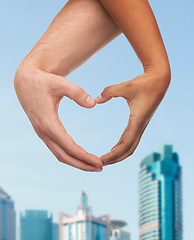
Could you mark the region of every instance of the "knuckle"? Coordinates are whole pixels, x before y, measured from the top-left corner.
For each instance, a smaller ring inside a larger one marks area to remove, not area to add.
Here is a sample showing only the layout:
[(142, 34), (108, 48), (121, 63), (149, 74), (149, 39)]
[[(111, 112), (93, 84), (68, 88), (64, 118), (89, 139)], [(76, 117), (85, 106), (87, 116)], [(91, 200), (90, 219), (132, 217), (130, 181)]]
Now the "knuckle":
[(74, 97), (77, 98), (79, 98), (82, 94), (83, 96), (84, 91), (80, 86), (77, 86), (74, 92)]
[(103, 90), (102, 95), (103, 96), (107, 97), (105, 96), (111, 96), (112, 88), (112, 86), (108, 86), (110, 87), (107, 87)]
[(39, 138), (43, 140), (43, 134), (39, 128), (36, 128), (35, 131)]
[(67, 158), (63, 156), (59, 153), (55, 155), (58, 161), (64, 164), (67, 164), (68, 166), (68, 161), (65, 159)]
[(59, 156), (57, 156), (57, 160), (61, 163), (65, 163), (61, 157)]
[(36, 131), (37, 135), (41, 138), (46, 135), (49, 135), (50, 133), (50, 128), (47, 122), (45, 121), (41, 121), (43, 120), (39, 121), (38, 122), (36, 125)]
[[(78, 147), (76, 143), (75, 144), (74, 140), (70, 143), (72, 144), (67, 144), (65, 147), (65, 151), (69, 154), (71, 155), (72, 154), (77, 152), (78, 151)], [(68, 133), (65, 134), (68, 135)]]
[(20, 87), (23, 83), (24, 79), (28, 76), (28, 71), (24, 69), (26, 68), (23, 67), (23, 64), (20, 64), (16, 71), (14, 75), (14, 87), (17, 94), (17, 90), (21, 88)]
[(135, 150), (136, 149), (131, 149), (129, 152), (129, 156), (133, 155), (133, 154)]

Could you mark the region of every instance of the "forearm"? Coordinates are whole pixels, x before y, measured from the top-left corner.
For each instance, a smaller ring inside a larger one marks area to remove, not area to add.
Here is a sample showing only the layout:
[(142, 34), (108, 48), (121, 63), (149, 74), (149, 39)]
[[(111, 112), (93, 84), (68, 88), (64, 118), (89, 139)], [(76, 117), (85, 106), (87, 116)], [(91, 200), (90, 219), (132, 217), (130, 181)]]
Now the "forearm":
[(166, 76), (167, 79), (170, 78), (170, 68), (167, 54), (165, 48), (158, 26), (151, 8), (147, 0), (99, 0), (107, 11), (117, 24), (125, 35), (132, 46), (143, 66), (145, 72), (151, 71)]
[(31, 66), (34, 65), (48, 72), (60, 75), (66, 76), (75, 69), (87, 60), (121, 33), (121, 31), (107, 13), (98, 0), (69, 0), (63, 8), (57, 15), (47, 30), (34, 47), (27, 57), (26, 57), (24, 62), (28, 62)]

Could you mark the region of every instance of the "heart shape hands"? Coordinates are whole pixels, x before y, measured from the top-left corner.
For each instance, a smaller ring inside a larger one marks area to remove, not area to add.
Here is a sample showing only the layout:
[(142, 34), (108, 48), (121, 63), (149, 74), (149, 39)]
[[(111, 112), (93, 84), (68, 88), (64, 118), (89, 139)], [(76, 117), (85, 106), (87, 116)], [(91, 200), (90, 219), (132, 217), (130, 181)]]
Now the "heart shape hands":
[[(16, 93), (23, 108), (32, 124), (35, 131), (59, 161), (79, 169), (86, 171), (102, 171), (103, 166), (121, 161), (131, 155), (135, 150), (146, 127), (163, 97), (168, 87), (169, 83), (165, 84), (162, 80), (157, 78), (150, 74), (144, 74), (137, 77), (132, 80), (105, 88), (101, 95), (95, 99), (90, 96), (80, 87), (68, 81), (64, 77), (46, 72), (39, 69), (31, 68), (22, 64), (16, 72), (14, 82)], [(128, 124), (118, 143), (113, 147), (111, 151), (100, 158), (86, 151), (75, 143), (71, 136), (67, 133), (60, 120), (58, 114), (58, 107), (61, 100), (65, 95), (80, 105), (87, 108), (91, 108), (98, 104), (104, 103), (114, 97), (122, 97), (126, 99), (130, 109), (130, 115)]]

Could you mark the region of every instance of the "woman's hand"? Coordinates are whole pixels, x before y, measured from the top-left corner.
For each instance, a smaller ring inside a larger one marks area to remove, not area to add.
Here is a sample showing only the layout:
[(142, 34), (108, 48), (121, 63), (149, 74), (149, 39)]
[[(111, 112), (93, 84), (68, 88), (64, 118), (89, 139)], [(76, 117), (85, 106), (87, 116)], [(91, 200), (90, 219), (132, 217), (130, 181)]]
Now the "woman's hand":
[(167, 53), (154, 15), (148, 0), (99, 0), (112, 18), (124, 34), (134, 50), (142, 65), (144, 70), (144, 74), (130, 81), (108, 87), (103, 92), (101, 97), (96, 99), (96, 103), (102, 103), (111, 99), (111, 97), (121, 97), (125, 98), (130, 108), (130, 116), (128, 125), (116, 146), (112, 150), (110, 153), (106, 154), (101, 157), (104, 165), (105, 165), (121, 161), (132, 154), (136, 148), (147, 125), (165, 94), (170, 82), (171, 76), (170, 66)]
[(116, 145), (112, 148), (110, 152), (106, 154), (101, 157), (104, 166), (105, 165), (112, 164), (123, 160), (129, 156), (132, 155), (138, 144), (140, 140), (142, 135), (154, 113), (162, 100), (166, 92), (170, 82), (170, 76), (162, 76), (155, 74), (145, 73), (137, 77), (130, 81), (124, 82), (120, 84), (110, 86), (105, 88), (101, 95), (95, 99), (98, 104), (104, 103), (108, 101), (113, 97), (121, 97), (125, 98), (129, 106), (130, 110), (129, 122), (120, 139)]

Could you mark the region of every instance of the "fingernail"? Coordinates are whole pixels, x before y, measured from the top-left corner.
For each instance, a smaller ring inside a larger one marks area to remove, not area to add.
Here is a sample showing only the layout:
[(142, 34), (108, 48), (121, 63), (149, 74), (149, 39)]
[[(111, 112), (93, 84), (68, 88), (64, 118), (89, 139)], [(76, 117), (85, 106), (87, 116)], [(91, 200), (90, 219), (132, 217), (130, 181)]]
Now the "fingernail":
[(92, 97), (88, 95), (87, 99), (86, 97), (86, 102), (89, 104), (93, 105), (95, 102), (95, 101)]
[(103, 166), (105, 166), (110, 165), (108, 163), (104, 163)]
[(96, 98), (97, 103), (99, 101), (101, 101), (102, 97), (103, 99), (102, 95), (100, 95), (97, 97)]
[(99, 168), (94, 171), (96, 172), (100, 172), (104, 169), (101, 168)]

